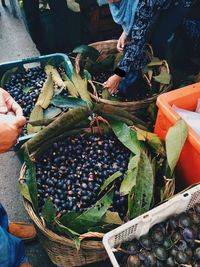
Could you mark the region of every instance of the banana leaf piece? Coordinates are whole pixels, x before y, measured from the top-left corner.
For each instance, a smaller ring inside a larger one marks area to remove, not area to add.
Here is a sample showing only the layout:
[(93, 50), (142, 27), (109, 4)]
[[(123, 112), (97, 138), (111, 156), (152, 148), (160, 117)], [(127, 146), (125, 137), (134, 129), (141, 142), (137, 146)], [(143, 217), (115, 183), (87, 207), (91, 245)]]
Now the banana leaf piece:
[(65, 84), (62, 79), (58, 71), (51, 65), (46, 65), (45, 67), (45, 71), (48, 76), (52, 75), (50, 76), (52, 76), (52, 81), (53, 79), (54, 85), (55, 85), (62, 89), (65, 88)]
[[(44, 116), (43, 110), (41, 106), (37, 105), (36, 105), (32, 111), (30, 115), (30, 119), (29, 119), (31, 122), (43, 120)], [(33, 126), (33, 125), (29, 123), (27, 126), (27, 130), (28, 134), (31, 134), (39, 132), (42, 128), (41, 126)]]
[(72, 97), (59, 96), (55, 96), (52, 100), (51, 102), (54, 106), (62, 108), (72, 108), (83, 107), (87, 107), (87, 103), (83, 100), (78, 98)]
[(47, 77), (47, 78), (44, 84), (40, 94), (36, 103), (36, 105), (40, 106), (44, 109), (48, 108), (49, 105), (54, 94), (54, 86), (52, 76), (50, 73)]

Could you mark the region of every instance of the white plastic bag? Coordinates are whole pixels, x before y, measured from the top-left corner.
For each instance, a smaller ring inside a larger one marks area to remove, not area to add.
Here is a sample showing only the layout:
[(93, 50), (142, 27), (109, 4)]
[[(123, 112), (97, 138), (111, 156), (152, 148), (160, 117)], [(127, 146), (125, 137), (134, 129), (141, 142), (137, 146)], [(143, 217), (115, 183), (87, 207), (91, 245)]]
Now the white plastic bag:
[[(199, 135), (200, 135), (200, 113), (190, 111), (179, 108), (174, 105), (173, 104), (173, 109), (178, 113), (181, 118), (185, 120), (188, 125)], [(200, 108), (199, 106), (199, 110), (200, 112)]]

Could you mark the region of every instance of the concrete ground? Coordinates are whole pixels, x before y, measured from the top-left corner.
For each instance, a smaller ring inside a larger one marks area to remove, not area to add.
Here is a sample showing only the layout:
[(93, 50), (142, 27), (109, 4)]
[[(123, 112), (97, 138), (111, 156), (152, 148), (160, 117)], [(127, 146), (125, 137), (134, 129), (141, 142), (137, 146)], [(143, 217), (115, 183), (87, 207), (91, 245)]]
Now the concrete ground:
[[(9, 5), (7, 0), (8, 8), (4, 9), (0, 7), (1, 16), (0, 17), (0, 64), (4, 62), (9, 61), (30, 57), (36, 56), (40, 55), (26, 30), (24, 25), (21, 20), (14, 18), (11, 14)], [(14, 152), (8, 152), (0, 155), (0, 201), (5, 207), (9, 215), (10, 221), (30, 221), (23, 206), (21, 197), (17, 186), (17, 182), (19, 175), (21, 165), (20, 165), (19, 161)], [(51, 267), (55, 266), (50, 261), (47, 255), (43, 249), (40, 245), (38, 241), (34, 241), (36, 242), (26, 245), (26, 251), (30, 261), (33, 267)], [(110, 263), (101, 263), (101, 264), (92, 265), (96, 267), (99, 266), (107, 267), (111, 266)]]

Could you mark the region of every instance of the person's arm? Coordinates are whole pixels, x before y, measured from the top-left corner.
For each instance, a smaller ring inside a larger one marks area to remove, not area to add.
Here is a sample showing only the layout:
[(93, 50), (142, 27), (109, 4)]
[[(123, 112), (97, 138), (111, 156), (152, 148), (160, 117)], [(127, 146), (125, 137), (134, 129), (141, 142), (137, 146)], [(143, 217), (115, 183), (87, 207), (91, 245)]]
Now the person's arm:
[[(135, 22), (128, 37), (128, 40), (124, 49), (124, 55), (117, 67), (117, 70), (115, 70), (115, 75), (111, 76), (104, 84), (104, 87), (108, 89), (112, 93), (116, 93), (118, 89), (119, 84), (121, 80), (130, 70), (133, 65), (135, 70), (142, 69), (147, 62), (146, 53), (146, 37), (152, 17), (153, 13), (153, 7), (151, 3), (149, 5), (142, 1), (139, 4), (137, 12), (135, 18)], [(123, 73), (120, 78), (120, 72)]]
[[(26, 122), (26, 120), (24, 116), (21, 108), (8, 93), (4, 90), (0, 88), (0, 153), (2, 153), (8, 151), (17, 141), (17, 139), (22, 129)], [(10, 111), (12, 115), (7, 115)]]
[(117, 67), (127, 73), (131, 70), (129, 69), (134, 66), (134, 69), (138, 70), (144, 67), (145, 63), (147, 63), (146, 54), (146, 42), (147, 34), (150, 24), (152, 20), (153, 10), (152, 11), (153, 7), (151, 3), (149, 6), (143, 2), (144, 3), (139, 3), (138, 9), (135, 18), (135, 22), (133, 26), (129, 35), (129, 40), (124, 50), (124, 54), (122, 59), (118, 65)]

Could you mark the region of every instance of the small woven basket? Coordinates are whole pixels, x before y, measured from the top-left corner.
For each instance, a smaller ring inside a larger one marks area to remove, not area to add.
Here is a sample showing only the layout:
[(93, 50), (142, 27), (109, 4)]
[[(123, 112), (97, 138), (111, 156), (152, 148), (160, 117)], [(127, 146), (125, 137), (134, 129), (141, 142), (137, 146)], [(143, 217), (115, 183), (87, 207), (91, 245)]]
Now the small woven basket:
[[(112, 105), (118, 107), (123, 108), (128, 111), (133, 113), (139, 109), (147, 108), (150, 104), (156, 102), (157, 98), (160, 94), (162, 94), (171, 90), (172, 86), (172, 84), (166, 86), (165, 87), (159, 94), (155, 94), (154, 96), (147, 98), (143, 100), (127, 102), (117, 101), (113, 101), (105, 99), (103, 99), (96, 94), (95, 95), (95, 90), (94, 92), (91, 96), (95, 101)], [(100, 52), (100, 55), (97, 61), (101, 61), (107, 57), (117, 53), (117, 40), (106, 40), (108, 41), (103, 41), (90, 44), (90, 46), (94, 47), (96, 49)], [(152, 57), (153, 53), (151, 46), (148, 46), (148, 56)], [(165, 66), (168, 73), (170, 73), (169, 67), (166, 61), (163, 61)]]
[[(105, 260), (109, 257), (108, 256), (102, 243), (103, 234), (99, 233), (89, 232), (80, 236), (81, 242), (81, 246), (79, 252), (77, 249), (73, 241), (68, 238), (64, 236), (60, 236), (47, 228), (43, 219), (37, 215), (36, 215), (30, 202), (25, 199), (23, 199), (24, 206), (27, 212), (34, 224), (40, 241), (43, 247), (46, 251), (49, 257), (54, 264), (61, 267), (76, 266), (81, 266)], [(19, 183), (25, 183), (25, 166), (23, 166), (20, 173)]]

